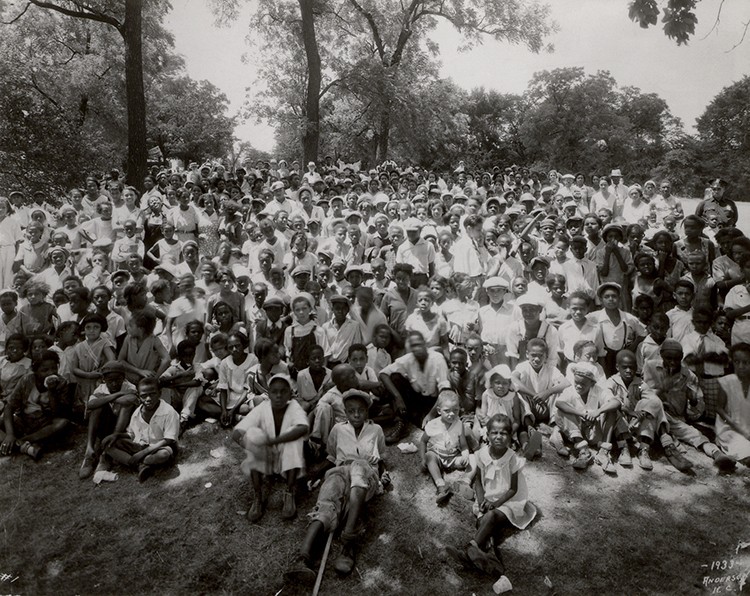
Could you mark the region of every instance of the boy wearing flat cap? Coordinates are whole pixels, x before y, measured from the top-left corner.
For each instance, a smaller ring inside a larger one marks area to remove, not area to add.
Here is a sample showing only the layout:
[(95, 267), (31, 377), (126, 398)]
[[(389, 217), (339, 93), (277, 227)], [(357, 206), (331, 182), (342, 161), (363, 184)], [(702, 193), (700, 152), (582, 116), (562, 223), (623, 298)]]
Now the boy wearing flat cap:
[(358, 389), (348, 389), (342, 396), (347, 420), (336, 424), (329, 434), (327, 444), (328, 464), (318, 474), (325, 474), (325, 479), (320, 489), (316, 506), (309, 515), (311, 522), (301, 545), (299, 555), (284, 576), (290, 582), (314, 582), (317, 574), (312, 569), (314, 548), (320, 538), (334, 531), (343, 522), (341, 534), (342, 552), (334, 561), (334, 569), (341, 575), (348, 575), (354, 568), (357, 544), (363, 535), (360, 519), (365, 504), (378, 494), (382, 494), (384, 485), (390, 482), (382, 457), (385, 452), (385, 441), (382, 428), (368, 419), (368, 410), (372, 404), (370, 395)]
[(84, 460), (79, 471), (79, 478), (84, 479), (89, 477), (93, 473), (98, 455), (96, 448), (97, 439), (101, 439), (114, 432), (117, 422), (122, 418), (124, 428), (134, 409), (138, 404), (138, 393), (136, 387), (125, 378), (125, 369), (120, 362), (114, 360), (106, 363), (101, 369), (102, 383), (95, 388), (93, 393), (89, 398), (86, 406), (88, 414), (87, 442)]

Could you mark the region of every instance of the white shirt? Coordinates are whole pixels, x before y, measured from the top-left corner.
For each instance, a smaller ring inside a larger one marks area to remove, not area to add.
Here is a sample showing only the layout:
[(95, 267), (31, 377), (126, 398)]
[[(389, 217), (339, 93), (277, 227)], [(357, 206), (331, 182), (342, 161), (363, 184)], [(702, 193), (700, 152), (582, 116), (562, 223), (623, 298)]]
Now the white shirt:
[(381, 374), (391, 375), (398, 372), (409, 380), (414, 390), (426, 396), (437, 396), (440, 389), (446, 389), (450, 388), (447, 365), (442, 355), (429, 350), (423, 369), (413, 354), (409, 353), (402, 356), (381, 370)]
[(142, 410), (143, 406), (138, 406), (132, 415), (127, 431), (134, 442), (143, 445), (152, 445), (164, 439), (171, 440), (177, 442), (179, 434), (180, 420), (179, 415), (174, 408), (165, 402), (161, 400), (149, 423), (144, 420)]

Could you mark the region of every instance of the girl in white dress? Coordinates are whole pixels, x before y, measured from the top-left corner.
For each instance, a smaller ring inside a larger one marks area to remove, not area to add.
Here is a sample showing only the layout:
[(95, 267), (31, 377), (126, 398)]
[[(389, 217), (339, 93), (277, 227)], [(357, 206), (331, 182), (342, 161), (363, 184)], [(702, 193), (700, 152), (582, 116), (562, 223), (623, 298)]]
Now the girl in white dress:
[(732, 346), (730, 353), (735, 373), (723, 377), (718, 380), (721, 390), (719, 400), (720, 406), (717, 411), (716, 424), (716, 444), (727, 454), (746, 466), (750, 466), (750, 344), (741, 343)]
[(526, 461), (510, 449), (512, 438), (512, 421), (506, 416), (498, 413), (487, 422), (488, 445), (483, 445), (477, 454), (477, 467), (474, 479), (475, 497), (474, 512), (480, 521), (473, 539), (465, 549), (447, 548), (448, 553), (464, 565), (468, 563), (486, 573), (503, 574), (505, 570), (498, 546), (503, 538), (503, 530), (511, 526), (524, 530), (536, 516), (536, 507), (527, 500), (527, 489), (522, 470)]

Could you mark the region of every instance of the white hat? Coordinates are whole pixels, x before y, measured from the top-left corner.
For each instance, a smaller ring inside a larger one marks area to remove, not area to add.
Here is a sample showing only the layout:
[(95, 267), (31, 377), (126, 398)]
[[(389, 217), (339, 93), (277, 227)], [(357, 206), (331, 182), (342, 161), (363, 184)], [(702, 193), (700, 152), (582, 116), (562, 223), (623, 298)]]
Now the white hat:
[(284, 190), (285, 188), (284, 183), (280, 181), (278, 181), (273, 183), (270, 190), (274, 192), (278, 190)]
[(494, 288), (503, 288), (507, 290), (509, 289), (509, 285), (508, 281), (504, 278), (498, 276), (494, 276), (488, 278), (483, 284), (483, 288), (487, 289)]

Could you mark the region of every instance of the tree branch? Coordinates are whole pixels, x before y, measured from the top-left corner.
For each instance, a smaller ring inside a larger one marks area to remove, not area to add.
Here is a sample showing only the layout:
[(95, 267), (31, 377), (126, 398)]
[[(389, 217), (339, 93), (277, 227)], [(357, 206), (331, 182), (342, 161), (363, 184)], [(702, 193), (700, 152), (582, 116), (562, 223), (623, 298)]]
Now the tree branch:
[(320, 99), (334, 86), (341, 83), (344, 77), (341, 77), (341, 78), (333, 80), (323, 87), (319, 94), (319, 99)]
[(717, 13), (715, 21), (711, 29), (707, 33), (701, 40), (704, 40), (719, 26), (721, 14), (725, 0), (721, 0)]
[(5, 25), (9, 25), (14, 23), (20, 19), (28, 10), (31, 5), (31, 2), (28, 2), (21, 12), (15, 17), (9, 21), (1, 21), (0, 23)]
[(385, 47), (377, 25), (372, 14), (367, 11), (355, 0), (349, 0), (353, 7), (365, 18), (369, 25), (373, 36), (373, 39), (377, 48), (381, 60), (385, 60)]
[(742, 35), (739, 41), (731, 48), (724, 53), (728, 53), (732, 51), (738, 47), (743, 43), (747, 33), (750, 26), (750, 20), (746, 21), (748, 22), (743, 23), (744, 27)]
[(55, 106), (59, 110), (61, 110), (59, 103), (50, 96), (44, 91), (43, 91), (38, 84), (34, 74), (32, 72), (30, 76), (31, 85), (39, 94)]
[(91, 20), (109, 25), (116, 29), (122, 34), (123, 25), (115, 18), (90, 8), (84, 5), (76, 4), (81, 10), (72, 10), (56, 4), (52, 2), (48, 2), (43, 0), (29, 0), (30, 3), (40, 8), (50, 9), (71, 17)]

